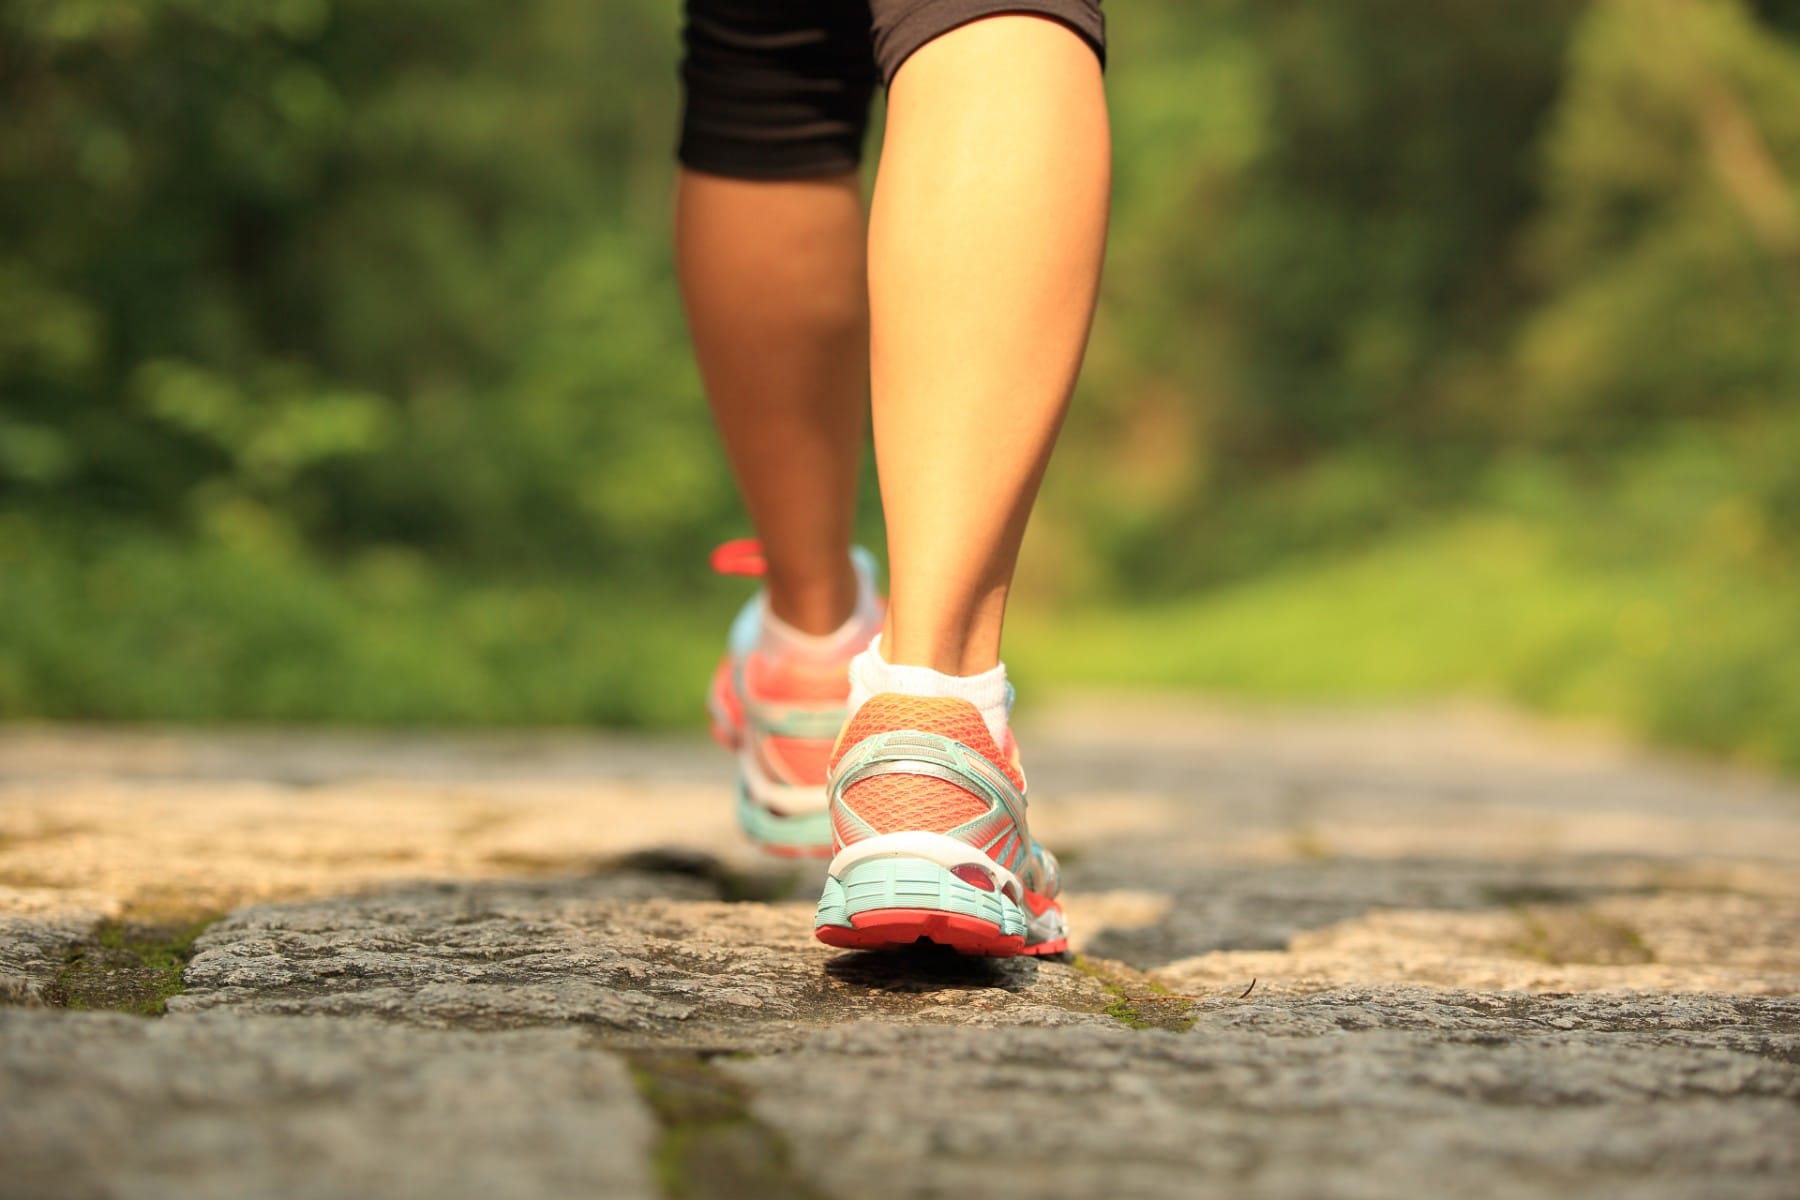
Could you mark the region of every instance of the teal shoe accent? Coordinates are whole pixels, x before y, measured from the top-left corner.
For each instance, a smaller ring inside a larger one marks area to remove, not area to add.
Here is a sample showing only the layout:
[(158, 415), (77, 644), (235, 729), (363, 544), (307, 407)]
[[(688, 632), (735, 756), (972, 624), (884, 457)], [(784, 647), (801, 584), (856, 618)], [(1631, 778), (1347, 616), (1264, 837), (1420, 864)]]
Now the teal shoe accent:
[(847, 904), (847, 899), (843, 885), (836, 879), (828, 876), (815, 918), (815, 928), (825, 925), (832, 925), (840, 927), (850, 927)]
[(831, 827), (828, 812), (824, 809), (792, 816), (781, 816), (771, 812), (751, 799), (747, 786), (740, 781), (737, 794), (737, 813), (740, 826), (751, 839), (766, 849), (789, 855), (820, 856), (829, 853), (831, 842)]
[(983, 890), (961, 880), (937, 863), (911, 858), (881, 858), (854, 864), (839, 878), (828, 878), (815, 918), (815, 928), (826, 925), (853, 927), (851, 917), (862, 913), (890, 909), (922, 909), (955, 913), (987, 921), (1007, 935), (1024, 935), (1027, 923), (1022, 909), (1005, 894)]

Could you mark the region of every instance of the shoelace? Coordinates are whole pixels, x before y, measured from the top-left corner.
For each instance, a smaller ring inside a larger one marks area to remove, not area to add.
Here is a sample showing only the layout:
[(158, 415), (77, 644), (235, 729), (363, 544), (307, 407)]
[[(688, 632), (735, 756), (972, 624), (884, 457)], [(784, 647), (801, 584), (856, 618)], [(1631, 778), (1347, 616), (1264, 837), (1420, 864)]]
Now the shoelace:
[(724, 575), (754, 577), (762, 577), (766, 572), (766, 562), (760, 541), (753, 538), (728, 540), (715, 548), (710, 557), (710, 565), (715, 572)]

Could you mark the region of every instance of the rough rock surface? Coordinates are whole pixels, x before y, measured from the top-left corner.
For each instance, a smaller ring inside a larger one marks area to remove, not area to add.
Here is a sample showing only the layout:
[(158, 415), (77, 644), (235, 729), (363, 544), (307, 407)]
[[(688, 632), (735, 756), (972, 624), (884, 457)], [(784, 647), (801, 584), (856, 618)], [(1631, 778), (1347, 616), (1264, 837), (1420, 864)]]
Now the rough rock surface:
[(1320, 994), (1298, 1004), (1268, 1000), (1207, 1009), (1189, 1034), (1096, 1029), (983, 1031), (855, 1026), (826, 1032), (793, 1053), (729, 1064), (758, 1094), (757, 1116), (787, 1133), (801, 1164), (833, 1195), (883, 1197), (979, 1195), (1082, 1199), (1095, 1196), (1391, 1197), (1396, 1195), (1713, 1197), (1791, 1197), (1800, 1148), (1795, 1138), (1800, 1003), (1608, 995), (1538, 998), (1390, 988)]
[(369, 1196), (485, 1200), (498, 1196), (603, 1196), (631, 1200), (654, 1195), (647, 1163), (655, 1131), (642, 1110), (626, 1066), (572, 1030), (488, 1034), (411, 1030), (365, 1021), (201, 1017), (151, 1021), (110, 1014), (0, 1010), (0, 1141), (6, 1163), (0, 1193), (20, 1197), (212, 1198)]
[(1097, 979), (1066, 965), (1025, 959), (999, 962), (910, 955), (898, 961), (831, 950), (810, 937), (811, 904), (622, 899), (604, 876), (597, 880), (412, 888), (351, 902), (332, 900), (252, 907), (227, 918), (202, 938), (187, 973), (187, 991), (170, 1003), (173, 1011), (228, 1010), (275, 1014), (369, 1015), (442, 1027), (499, 1028), (572, 1021), (615, 1032), (621, 1043), (686, 1045), (711, 1049), (782, 1046), (802, 1041), (823, 1025), (877, 1015), (890, 1020), (993, 1024), (1112, 1024), (1102, 1012), (1111, 999)]
[[(1065, 858), (1077, 963), (837, 953), (808, 936), (819, 867), (756, 859), (731, 828), (728, 762), (692, 742), (579, 737), (478, 739), (0, 731), (0, 1003), (0, 1072), (0, 1196), (720, 1195), (925, 1196), (1541, 1197), (1790, 1197), (1800, 1173), (1800, 792), (1780, 781), (1668, 762), (1481, 712), (1256, 718), (1118, 700), (1049, 714), (1023, 733), (1034, 781), (1034, 829)], [(58, 981), (103, 929), (168, 927), (223, 913), (199, 940), (163, 1019), (45, 1010)]]
[(1792, 996), (1800, 991), (1800, 898), (1669, 894), (1611, 896), (1585, 904), (1532, 904), (1467, 912), (1386, 909), (1318, 929), (1295, 933), (1281, 951), (1220, 951), (1159, 967), (1155, 976), (1176, 990), (1204, 992), (1250, 979), (1264, 980), (1262, 991), (1296, 994), (1329, 990), (1347, 983), (1369, 985), (1404, 982), (1452, 987), (1535, 992), (1630, 990)]
[(45, 987), (56, 979), (72, 948), (80, 944), (100, 921), (116, 915), (121, 905), (112, 898), (79, 891), (7, 887), (0, 884), (0, 1004), (41, 1004)]

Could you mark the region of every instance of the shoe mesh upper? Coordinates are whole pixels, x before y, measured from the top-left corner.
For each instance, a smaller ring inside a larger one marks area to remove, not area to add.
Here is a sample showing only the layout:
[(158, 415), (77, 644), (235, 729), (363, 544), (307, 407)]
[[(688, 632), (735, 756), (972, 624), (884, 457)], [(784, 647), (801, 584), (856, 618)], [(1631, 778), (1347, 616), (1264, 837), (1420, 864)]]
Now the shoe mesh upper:
[[(852, 785), (843, 794), (843, 803), (877, 833), (919, 831), (946, 832), (989, 813), (987, 800), (953, 783), (930, 776), (887, 774), (874, 776)], [(885, 694), (872, 697), (856, 714), (840, 738), (832, 766), (866, 737), (897, 730), (931, 733), (954, 740), (989, 759), (1022, 789), (1023, 781), (1013, 764), (1001, 753), (979, 711), (968, 701), (956, 698)], [(844, 822), (833, 822), (843, 840)]]
[(749, 726), (745, 704), (774, 706), (781, 711), (816, 710), (841, 712), (849, 690), (847, 663), (774, 662), (759, 653), (751, 653), (743, 662), (744, 695), (737, 692), (731, 655), (722, 660), (714, 681), (715, 705), (730, 728), (733, 742), (748, 736), (760, 767), (769, 779), (790, 785), (823, 787), (833, 743), (827, 738), (783, 737)]
[(849, 693), (848, 661), (807, 662), (774, 660), (757, 651), (748, 656), (745, 662), (745, 679), (747, 690), (752, 697), (783, 703), (843, 704)]

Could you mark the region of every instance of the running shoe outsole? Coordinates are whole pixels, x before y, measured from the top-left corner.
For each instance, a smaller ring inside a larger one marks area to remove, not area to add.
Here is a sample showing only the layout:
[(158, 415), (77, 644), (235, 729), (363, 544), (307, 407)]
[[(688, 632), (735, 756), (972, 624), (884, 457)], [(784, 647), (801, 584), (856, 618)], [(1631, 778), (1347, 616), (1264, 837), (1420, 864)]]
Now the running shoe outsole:
[(839, 948), (875, 951), (890, 951), (911, 947), (923, 941), (950, 948), (960, 955), (985, 957), (1054, 956), (1068, 951), (1067, 937), (1027, 946), (1022, 935), (1009, 935), (991, 923), (958, 914), (916, 909), (889, 909), (856, 915), (849, 927), (821, 926), (814, 931), (819, 942)]
[(1027, 944), (1031, 926), (1026, 910), (1003, 893), (974, 886), (937, 863), (895, 856), (856, 863), (839, 876), (828, 877), (815, 919), (815, 937), (825, 944), (844, 949), (894, 950), (925, 941), (950, 948), (960, 954), (985, 957), (1048, 956), (1065, 952), (1069, 946), (1058, 903), (1028, 894), (1027, 902), (1040, 919), (1051, 918), (1057, 936)]

